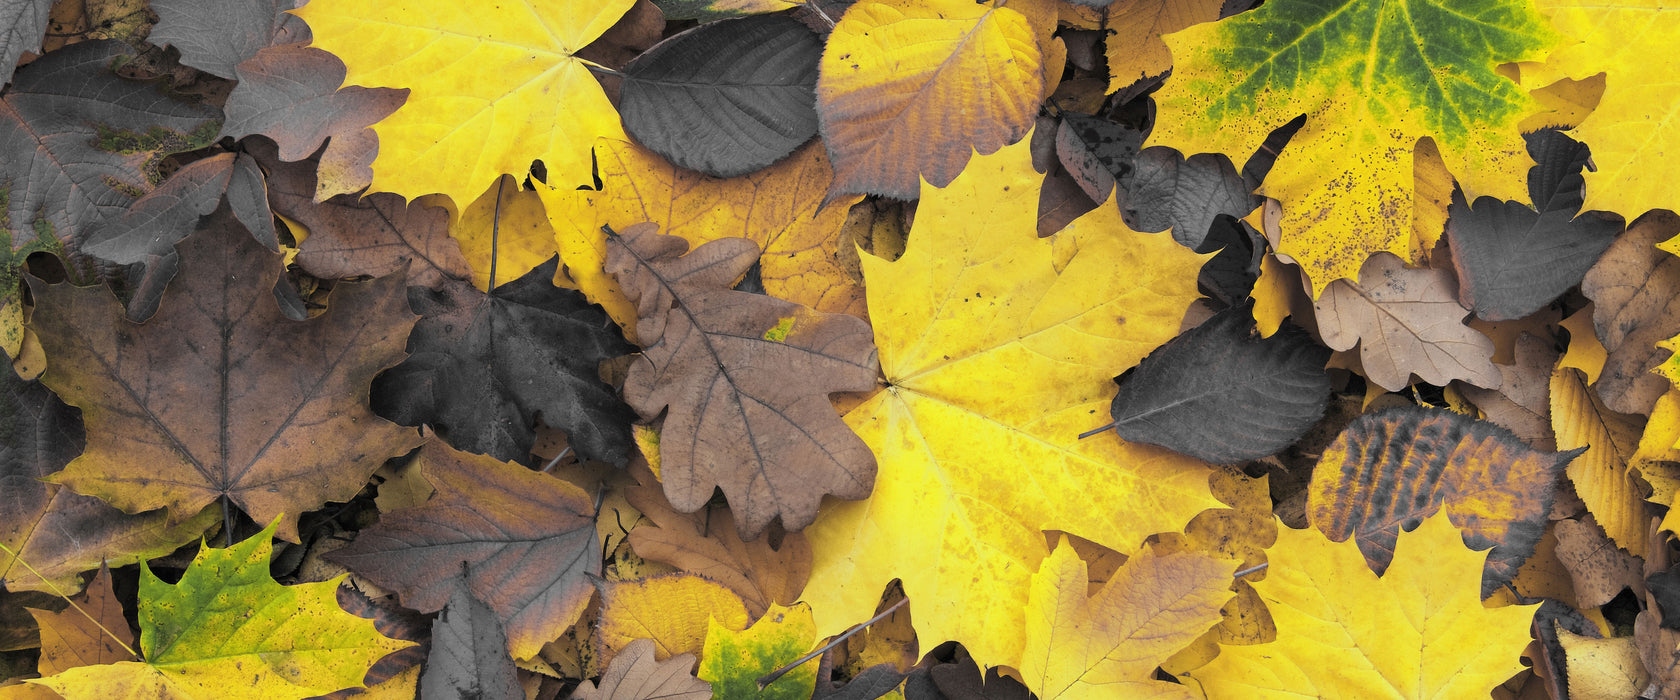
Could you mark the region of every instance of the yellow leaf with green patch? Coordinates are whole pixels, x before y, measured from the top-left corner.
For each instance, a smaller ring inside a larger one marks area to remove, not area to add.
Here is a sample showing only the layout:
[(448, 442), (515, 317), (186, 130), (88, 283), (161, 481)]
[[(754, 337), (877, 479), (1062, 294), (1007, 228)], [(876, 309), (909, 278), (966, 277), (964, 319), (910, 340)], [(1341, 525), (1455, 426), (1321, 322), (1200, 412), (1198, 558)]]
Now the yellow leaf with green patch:
[(1180, 529), (1200, 511), (1221, 506), (1210, 492), (1206, 464), (1160, 448), (1126, 443), (1109, 432), (1081, 442), (1076, 435), (1102, 424), (1116, 390), (1113, 378), (1178, 333), (1202, 260), (1166, 235), (1129, 231), (1115, 207), (1099, 207), (1047, 240), (1036, 236), (1036, 215), (1043, 176), (1032, 169), (1027, 141), (975, 159), (947, 189), (925, 186), (905, 253), (895, 262), (864, 256), (871, 317), (887, 386), (846, 416), (879, 460), (875, 491), (863, 502), (830, 502), (807, 532), (816, 564), (803, 599), (812, 605), (820, 635), (835, 634), (872, 616), (885, 584), (897, 577), (915, 606), (916, 635), (923, 640), (958, 640), (981, 665), (1013, 664), (1021, 656), (1030, 578), (1049, 551), (1042, 530), (1057, 529), (1122, 552), (1136, 552), (1149, 534)]
[(1498, 64), (1542, 58), (1561, 39), (1528, 3), (1517, 0), (1336, 0), (1273, 0), (1250, 12), (1166, 36), (1173, 58), (1173, 73), (1156, 97), (1160, 110), (1149, 145), (1169, 145), (1188, 152), (1254, 153), (1270, 132), (1304, 113), (1307, 121), (1285, 149), (1259, 192), (1283, 201), (1283, 240), (1278, 252), (1299, 262), (1311, 278), (1315, 298), (1335, 279), (1354, 278), (1368, 255), (1383, 250), (1410, 260), (1414, 211), (1414, 154), (1421, 138), (1432, 138), (1446, 164), (1470, 195), (1522, 200), (1528, 157), (1517, 124), (1540, 105), (1514, 82), (1495, 73)]
[(756, 680), (800, 658), (814, 646), (816, 633), (809, 606), (800, 602), (789, 609), (773, 603), (764, 616), (747, 629), (737, 632), (713, 620), (709, 622), (703, 657), (697, 674), (700, 679), (711, 682), (714, 697), (745, 700), (804, 700), (811, 697), (815, 684), (819, 659), (814, 658), (790, 671), (760, 690)]
[(371, 621), (343, 611), (337, 603), (336, 590), (347, 574), (325, 582), (283, 586), (268, 574), (277, 520), (260, 533), (225, 550), (203, 546), (177, 585), (164, 583), (143, 564), (139, 591), (140, 651), (146, 661), (77, 667), (34, 682), (48, 686), (68, 699), (107, 700), (112, 697), (299, 699), (362, 686), (367, 669), (381, 657), (412, 644), (382, 636)]
[(407, 103), (373, 128), (380, 137), (371, 190), (395, 192), (409, 199), (440, 192), (458, 203), (472, 202), (503, 173), (523, 178), (535, 158), (543, 161), (550, 185), (570, 187), (592, 183), (591, 149), (597, 137), (625, 138), (616, 109), (577, 52), (602, 35), (634, 4), (634, 0), (560, 0), (542, 3), (463, 4), (446, 0), (425, 0), (396, 4), (374, 0), (315, 0), (295, 12), (310, 25), (315, 46), (335, 54), (348, 66), (347, 84), (410, 89)]

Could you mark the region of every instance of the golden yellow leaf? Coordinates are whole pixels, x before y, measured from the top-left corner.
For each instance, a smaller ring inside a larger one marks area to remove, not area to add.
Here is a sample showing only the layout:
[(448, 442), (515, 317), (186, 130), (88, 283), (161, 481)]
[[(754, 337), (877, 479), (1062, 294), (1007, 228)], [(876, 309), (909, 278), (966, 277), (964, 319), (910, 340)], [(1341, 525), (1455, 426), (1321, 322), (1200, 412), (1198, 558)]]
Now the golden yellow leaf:
[(1615, 211), (1630, 221), (1652, 209), (1680, 209), (1680, 197), (1675, 194), (1673, 156), (1680, 148), (1680, 82), (1673, 78), (1680, 69), (1673, 52), (1674, 36), (1680, 32), (1680, 6), (1661, 0), (1610, 2), (1574, 0), (1542, 0), (1539, 4), (1560, 32), (1580, 42), (1555, 51), (1546, 62), (1577, 81), (1605, 72), (1605, 92), (1596, 109), (1571, 131), (1571, 136), (1592, 146), (1596, 169), (1582, 173), (1587, 182), (1584, 209)]
[(842, 198), (820, 207), (833, 174), (820, 144), (811, 144), (763, 171), (735, 178), (719, 179), (676, 168), (656, 154), (625, 141), (604, 139), (597, 144), (602, 191), (583, 191), (538, 187), (569, 276), (592, 301), (602, 305), (634, 341), (635, 311), (615, 279), (604, 271), (606, 240), (602, 224), (618, 232), (643, 221), (658, 224), (661, 233), (683, 237), (693, 248), (718, 238), (745, 237), (761, 246), (761, 277), (769, 295), (831, 313), (864, 314), (863, 289), (841, 266), (842, 250), (848, 250), (852, 243), (838, 234), (856, 197)]
[(873, 193), (901, 199), (916, 199), (923, 179), (937, 187), (948, 186), (969, 161), (971, 150), (988, 155), (1028, 134), (1043, 95), (1042, 50), (1030, 21), (1014, 9), (964, 0), (906, 0), (893, 3), (865, 0), (852, 6), (834, 28), (823, 56), (817, 94), (820, 124), (835, 170), (834, 193)]
[(1195, 24), (1219, 20), (1222, 0), (1118, 0), (1107, 7), (1103, 27), (1107, 30), (1106, 47), (1109, 76), (1107, 93), (1111, 94), (1145, 77), (1162, 75), (1172, 66), (1172, 56), (1161, 36), (1185, 29)]
[(1267, 552), (1272, 563), (1265, 580), (1254, 584), (1266, 602), (1279, 630), (1278, 640), (1269, 644), (1225, 647), (1211, 664), (1189, 673), (1212, 698), (1484, 698), (1492, 688), (1524, 669), (1520, 656), (1530, 640), (1529, 628), (1535, 606), (1484, 607), (1479, 593), (1484, 554), (1465, 548), (1458, 530), (1440, 513), (1425, 520), (1415, 531), (1401, 534), (1392, 567), (1380, 579), (1366, 567), (1364, 557), (1352, 542), (1332, 543), (1316, 530), (1280, 530), (1278, 545)]
[(683, 653), (699, 654), (705, 645), (709, 619), (735, 631), (746, 628), (750, 620), (741, 598), (722, 585), (695, 574), (675, 573), (639, 580), (611, 584), (604, 588), (599, 637), (606, 650), (601, 663), (606, 665), (613, 655), (636, 639), (653, 639), (658, 661)]
[(1158, 664), (1220, 622), (1220, 607), (1233, 596), (1229, 589), (1236, 562), (1188, 552), (1160, 555), (1147, 551), (1129, 560), (1093, 595), (1087, 596), (1087, 567), (1064, 537), (1032, 578), (1026, 621), (1026, 647), (1019, 666), (1028, 686), (1041, 700), (1154, 697), (1194, 698), (1189, 688), (1151, 679)]
[(1268, 254), (1262, 257), (1260, 274), (1251, 292), (1255, 302), (1254, 313), (1260, 334), (1265, 338), (1275, 334), (1284, 320), (1292, 315), (1296, 315), (1299, 322), (1309, 325), (1313, 323), (1313, 318), (1303, 318), (1311, 311), (1311, 304), (1306, 295), (1308, 282), (1301, 273), (1299, 267), (1282, 261), (1276, 255)]
[(634, 0), (560, 0), (542, 3), (463, 4), (446, 0), (425, 0), (396, 4), (373, 0), (315, 0), (295, 12), (311, 26), (315, 45), (337, 55), (348, 66), (347, 84), (411, 89), (406, 105), (373, 127), (379, 137), (378, 155), (373, 164), (372, 190), (394, 192), (409, 199), (440, 192), (458, 203), (473, 201), (503, 173), (523, 178), (534, 158), (544, 161), (550, 185), (570, 187), (592, 183), (590, 150), (597, 137), (625, 138), (618, 115), (594, 76), (575, 54), (606, 31), (634, 4)]
[(1560, 366), (1580, 370), (1588, 384), (1596, 384), (1609, 355), (1596, 333), (1593, 319), (1594, 313), (1594, 304), (1589, 304), (1560, 322), (1560, 326), (1569, 333), (1568, 345), (1560, 361)]
[(1559, 626), (1556, 631), (1567, 660), (1567, 676), (1570, 700), (1622, 700), (1637, 697), (1645, 688), (1650, 678), (1640, 660), (1640, 655), (1633, 636), (1601, 639), (1581, 636)]
[(554, 233), (537, 192), (521, 189), (516, 178), (504, 174), (480, 196), (463, 210), (447, 197), (436, 195), (423, 196), (414, 204), (445, 207), (451, 214), (450, 236), (459, 242), (462, 253), (472, 270), (473, 284), (482, 291), (490, 291), (490, 276), (494, 269), (496, 285), (512, 281), (556, 255)]
[(1570, 462), (1566, 472), (1583, 502), (1617, 545), (1631, 553), (1645, 553), (1649, 518), (1635, 471), (1630, 469), (1629, 458), (1635, 453), (1641, 430), (1639, 417), (1612, 412), (1603, 404), (1578, 370), (1560, 365), (1553, 373), (1551, 383), (1551, 420), (1559, 451), (1587, 447), (1587, 451)]
[(1122, 552), (1135, 552), (1148, 534), (1179, 529), (1198, 512), (1219, 505), (1209, 491), (1205, 464), (1158, 448), (1128, 444), (1108, 433), (1080, 442), (1076, 435), (1100, 424), (1116, 389), (1111, 378), (1178, 333), (1184, 311), (1195, 297), (1195, 272), (1204, 259), (1175, 244), (1169, 235), (1128, 231), (1114, 206), (1097, 208), (1048, 240), (1037, 238), (1035, 218), (1042, 176), (1033, 170), (1026, 140), (990, 156), (978, 156), (947, 189), (925, 188), (907, 249), (896, 263), (864, 257), (871, 316), (888, 387), (849, 413), (847, 419), (880, 460), (875, 493), (866, 501), (829, 503), (807, 534), (815, 553), (815, 568), (805, 593), (822, 636), (836, 633), (871, 616), (887, 581), (898, 577), (916, 607), (915, 626), (921, 640), (960, 640), (981, 665), (1011, 663), (1021, 655), (1021, 629), (1031, 574), (1049, 553), (1041, 530), (1061, 530)]

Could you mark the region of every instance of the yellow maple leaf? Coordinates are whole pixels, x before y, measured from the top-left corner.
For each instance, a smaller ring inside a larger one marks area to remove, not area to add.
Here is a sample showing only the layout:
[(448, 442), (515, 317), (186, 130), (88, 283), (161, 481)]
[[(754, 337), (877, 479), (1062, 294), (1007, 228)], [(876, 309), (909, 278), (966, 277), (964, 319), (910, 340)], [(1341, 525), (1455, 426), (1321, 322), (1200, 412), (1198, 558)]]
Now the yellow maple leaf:
[(394, 192), (410, 199), (433, 193), (443, 193), (459, 204), (473, 201), (503, 173), (523, 178), (534, 158), (544, 161), (550, 185), (571, 187), (591, 183), (591, 149), (597, 136), (625, 138), (616, 110), (577, 53), (612, 26), (634, 4), (634, 0), (560, 0), (542, 3), (463, 4), (446, 0), (422, 0), (397, 4), (373, 0), (315, 0), (295, 12), (311, 26), (315, 45), (337, 55), (348, 66), (347, 84), (411, 89), (407, 104), (373, 127), (380, 139), (371, 189)]
[(1032, 578), (1026, 623), (1026, 649), (1019, 667), (1030, 689), (1042, 700), (1156, 697), (1194, 698), (1187, 687), (1151, 679), (1158, 664), (1220, 622), (1220, 609), (1233, 595), (1229, 585), (1237, 562), (1186, 552), (1158, 555), (1147, 551), (1125, 562), (1095, 595), (1087, 596), (1087, 567), (1064, 538)]
[(459, 242), (462, 254), (471, 267), (474, 287), (486, 292), (490, 291), (491, 273), (495, 272), (495, 284), (500, 285), (512, 281), (555, 255), (554, 233), (537, 192), (521, 189), (515, 177), (503, 175), (480, 196), (463, 209), (452, 200), (441, 195), (428, 195), (420, 198), (415, 204), (444, 207), (451, 212), (450, 236)]
[(1531, 163), (1516, 124), (1540, 106), (1514, 82), (1495, 73), (1497, 64), (1541, 58), (1560, 39), (1535, 10), (1516, 0), (1484, 0), (1460, 10), (1428, 3), (1389, 3), (1376, 0), (1293, 0), (1265, 3), (1262, 7), (1218, 22), (1200, 24), (1165, 37), (1173, 58), (1173, 74), (1157, 95), (1159, 114), (1149, 144), (1171, 145), (1187, 152), (1252, 153), (1272, 131), (1304, 113), (1307, 121), (1279, 158), (1259, 192), (1282, 201), (1284, 234), (1277, 252), (1298, 262), (1310, 277), (1315, 299), (1333, 280), (1354, 277), (1368, 255), (1383, 250), (1410, 260), (1417, 205), (1414, 161), (1420, 138), (1433, 138), (1445, 163), (1472, 196), (1523, 197), (1524, 172)]
[(987, 155), (1027, 134), (1043, 96), (1042, 50), (1032, 23), (1015, 9), (965, 0), (906, 0), (891, 3), (865, 0), (852, 6), (833, 30), (822, 59), (817, 95), (821, 130), (835, 168), (834, 192), (878, 194), (903, 199), (915, 199), (922, 178), (940, 188), (950, 183), (969, 161), (971, 150)]
[(1680, 70), (1673, 45), (1680, 28), (1680, 5), (1668, 0), (1630, 0), (1619, 2), (1568, 0), (1543, 0), (1539, 3), (1557, 29), (1580, 42), (1551, 54), (1546, 63), (1577, 81), (1605, 72), (1604, 94), (1596, 109), (1570, 131), (1572, 136), (1591, 145), (1595, 168), (1583, 173), (1586, 183), (1585, 210), (1606, 210), (1620, 213), (1630, 221), (1652, 209), (1680, 209), (1680, 195), (1675, 194), (1673, 157), (1680, 149), (1680, 82), (1673, 78)]
[(1109, 82), (1106, 92), (1111, 94), (1143, 78), (1161, 75), (1173, 66), (1171, 54), (1161, 37), (1203, 22), (1210, 22), (1219, 19), (1222, 2), (1218, 0), (1119, 0), (1106, 8), (1103, 27), (1109, 34), (1105, 42), (1109, 73)]
[(602, 224), (620, 232), (637, 223), (654, 222), (661, 233), (685, 238), (693, 248), (720, 238), (744, 237), (761, 247), (761, 277), (769, 295), (831, 313), (864, 314), (862, 286), (841, 266), (841, 256), (851, 251), (851, 242), (838, 236), (854, 198), (843, 198), (820, 206), (833, 174), (820, 144), (810, 144), (762, 172), (724, 180), (677, 168), (658, 155), (626, 141), (603, 139), (597, 147), (602, 190), (585, 191), (538, 187), (569, 275), (590, 300), (602, 305), (633, 341), (637, 315), (616, 280), (604, 270), (607, 243)]
[(1037, 238), (1035, 218), (1043, 176), (1033, 170), (1027, 141), (975, 159), (947, 189), (925, 186), (906, 252), (895, 263), (868, 256), (863, 261), (876, 340), (888, 387), (849, 413), (847, 420), (879, 458), (875, 493), (866, 501), (830, 503), (807, 533), (815, 554), (815, 568), (803, 599), (811, 603), (821, 635), (833, 634), (872, 615), (886, 582), (899, 577), (916, 610), (914, 621), (920, 640), (960, 640), (981, 665), (1011, 663), (1020, 656), (1029, 577), (1049, 551), (1041, 530), (1057, 529), (1123, 552), (1134, 552), (1148, 534), (1179, 529), (1198, 512), (1221, 505), (1209, 492), (1207, 465), (1164, 449), (1126, 443), (1108, 433), (1082, 442), (1075, 436), (1101, 423), (1116, 390), (1112, 378), (1178, 333), (1184, 311), (1195, 296), (1196, 271), (1204, 259), (1173, 242), (1169, 234), (1142, 234), (1126, 229), (1115, 206), (1098, 207), (1050, 239)]
[(1278, 629), (1278, 641), (1260, 645), (1224, 647), (1213, 662), (1189, 673), (1212, 698), (1485, 698), (1492, 688), (1524, 669), (1520, 656), (1530, 641), (1529, 629), (1535, 606), (1484, 607), (1480, 595), (1484, 554), (1467, 549), (1458, 530), (1440, 513), (1424, 521), (1414, 532), (1400, 534), (1393, 564), (1382, 578), (1369, 571), (1358, 547), (1352, 542), (1332, 543), (1320, 531), (1280, 528), (1278, 544), (1267, 552), (1271, 565), (1264, 580), (1253, 584), (1267, 604)]

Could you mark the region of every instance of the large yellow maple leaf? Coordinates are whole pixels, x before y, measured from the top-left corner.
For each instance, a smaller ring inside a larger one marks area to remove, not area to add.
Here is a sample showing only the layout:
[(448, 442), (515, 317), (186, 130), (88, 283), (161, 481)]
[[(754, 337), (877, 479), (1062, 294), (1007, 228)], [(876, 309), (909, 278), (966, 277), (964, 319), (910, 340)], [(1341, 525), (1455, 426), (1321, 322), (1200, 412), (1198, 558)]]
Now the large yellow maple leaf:
[(1553, 53), (1546, 65), (1577, 81), (1605, 72), (1605, 92), (1597, 107), (1570, 134), (1591, 146), (1595, 170), (1585, 171), (1586, 197), (1583, 209), (1612, 210), (1631, 220), (1652, 209), (1680, 209), (1680, 197), (1673, 185), (1676, 170), (1672, 162), (1680, 147), (1680, 71), (1680, 59), (1672, 48), (1680, 31), (1680, 2), (1669, 0), (1621, 0), (1614, 2), (1571, 0), (1543, 0), (1539, 3), (1559, 31), (1580, 42)]
[(1125, 443), (1109, 433), (1081, 442), (1076, 435), (1102, 423), (1116, 389), (1111, 379), (1177, 333), (1203, 260), (1164, 235), (1127, 230), (1114, 206), (1098, 207), (1049, 240), (1035, 235), (1041, 176), (1032, 169), (1027, 139), (992, 154), (977, 156), (946, 189), (925, 185), (906, 253), (895, 263), (864, 256), (869, 307), (887, 387), (848, 414), (847, 421), (879, 457), (876, 491), (865, 501), (831, 502), (807, 533), (815, 553), (815, 567), (803, 599), (812, 604), (821, 636), (835, 633), (872, 615), (884, 584), (897, 577), (914, 605), (917, 636), (929, 643), (958, 639), (982, 665), (1013, 664), (1020, 656), (1030, 577), (1048, 553), (1044, 530), (1056, 529), (1129, 553), (1151, 533), (1178, 530), (1198, 512), (1222, 505), (1210, 494), (1206, 464), (1159, 448)]
[(1491, 689), (1522, 670), (1521, 655), (1530, 640), (1529, 630), (1535, 606), (1483, 607), (1480, 592), (1485, 555), (1465, 547), (1459, 530), (1439, 512), (1410, 533), (1400, 533), (1392, 565), (1381, 578), (1371, 572), (1355, 542), (1332, 543), (1319, 530), (1280, 528), (1277, 546), (1267, 551), (1270, 564), (1265, 580), (1253, 584), (1265, 601), (1278, 630), (1278, 640), (1266, 644), (1223, 647), (1215, 661), (1189, 673), (1212, 698), (1485, 698)]
[(540, 3), (463, 3), (439, 0), (390, 3), (379, 0), (315, 0), (295, 12), (311, 26), (315, 45), (337, 55), (348, 66), (347, 84), (409, 89), (407, 104), (373, 127), (380, 139), (371, 189), (394, 192), (408, 198), (442, 192), (460, 205), (472, 202), (503, 173), (523, 177), (534, 159), (543, 160), (550, 184), (571, 187), (591, 183), (591, 149), (597, 136), (625, 138), (617, 112), (583, 61), (573, 56), (612, 26), (634, 4), (634, 0), (558, 0)]
[(1414, 164), (1421, 139), (1429, 137), (1469, 194), (1524, 199), (1524, 172), (1530, 163), (1517, 123), (1541, 107), (1526, 91), (1494, 71), (1499, 64), (1541, 58), (1560, 38), (1530, 4), (1521, 0), (1272, 0), (1255, 10), (1222, 21), (1197, 25), (1165, 37), (1173, 57), (1173, 74), (1156, 97), (1160, 110), (1149, 144), (1174, 146), (1187, 152), (1220, 152), (1242, 157), (1254, 152), (1272, 131), (1304, 113), (1307, 120), (1278, 159), (1260, 192), (1283, 202), (1283, 237), (1277, 252), (1296, 260), (1310, 277), (1315, 299), (1335, 279), (1354, 278), (1368, 255), (1383, 250), (1411, 260), (1416, 183)]

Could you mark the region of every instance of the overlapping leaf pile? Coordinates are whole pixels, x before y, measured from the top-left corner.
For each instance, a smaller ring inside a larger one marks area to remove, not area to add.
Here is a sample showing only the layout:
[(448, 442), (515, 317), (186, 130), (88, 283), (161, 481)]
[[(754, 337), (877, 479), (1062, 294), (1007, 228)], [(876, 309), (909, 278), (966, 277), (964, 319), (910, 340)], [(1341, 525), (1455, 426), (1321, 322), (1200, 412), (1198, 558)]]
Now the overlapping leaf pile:
[(1680, 515), (1680, 198), (1674, 189), (1680, 11), (1663, 3), (1116, 0), (575, 0), (517, 4), (349, 0), (0, 1), (0, 342), (12, 363), (0, 376), (0, 697), (345, 697), (800, 698), (1680, 697)]

